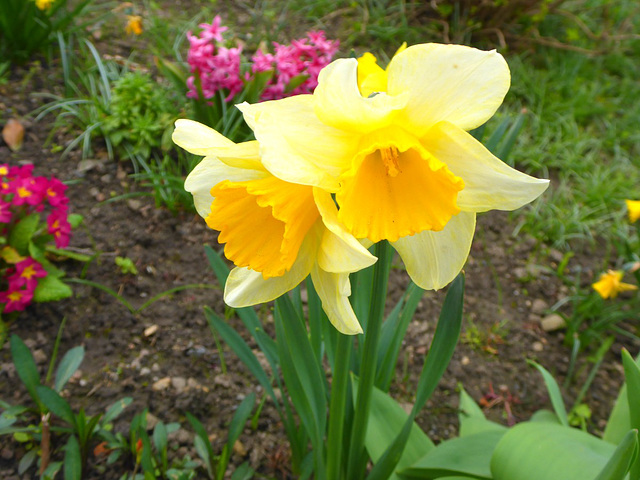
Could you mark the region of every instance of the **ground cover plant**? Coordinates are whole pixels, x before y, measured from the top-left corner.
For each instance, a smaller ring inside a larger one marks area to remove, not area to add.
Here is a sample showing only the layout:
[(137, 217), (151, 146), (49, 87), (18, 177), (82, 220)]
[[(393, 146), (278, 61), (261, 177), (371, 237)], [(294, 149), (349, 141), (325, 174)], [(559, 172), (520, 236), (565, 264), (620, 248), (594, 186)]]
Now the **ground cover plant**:
[[(187, 156), (169, 142), (175, 118), (206, 119), (195, 115), (194, 100), (214, 113), (210, 127), (235, 129), (239, 123), (220, 121), (219, 109), (234, 113), (233, 102), (259, 99), (258, 93), (224, 102), (230, 92), (217, 93), (215, 105), (188, 97), (189, 37), (225, 25), (225, 49), (242, 48), (250, 71), (249, 52), (266, 51), (323, 30), (325, 39), (341, 41), (336, 57), (359, 57), (371, 51), (379, 60), (370, 72), (378, 82), (400, 45), (446, 40), (498, 48), (511, 69), (511, 89), (494, 119), (472, 134), (509, 166), (552, 181), (550, 189), (530, 206), (511, 214), (496, 212), (480, 215), (465, 269), (464, 309), (454, 321), (436, 323), (443, 304), (460, 295), (460, 279), (447, 292), (425, 292), (412, 285), (401, 260), (390, 255), (383, 265), (390, 270), (384, 331), (396, 333), (377, 358), (374, 384), (389, 395), (371, 393), (372, 409), (403, 424), (417, 423), (396, 439), (395, 452), (401, 451), (407, 434), (413, 456), (428, 441), (414, 431), (420, 427), (435, 444), (458, 436), (458, 409), (470, 409), (475, 419), (461, 421), (460, 441), (470, 436), (467, 426), (483, 422), (467, 396), (458, 406), (458, 381), (492, 421), (525, 431), (531, 414), (548, 405), (547, 388), (557, 413), (562, 398), (572, 408), (558, 419), (588, 431), (590, 438), (613, 438), (606, 423), (622, 381), (621, 347), (637, 355), (638, 283), (637, 187), (638, 183), (637, 119), (637, 18), (634, 2), (583, 1), (515, 2), (500, 14), (472, 11), (465, 2), (437, 2), (437, 10), (408, 2), (222, 2), (185, 6), (151, 2), (118, 6), (94, 2), (73, 21), (89, 28), (49, 35), (44, 57), (30, 54), (26, 62), (0, 70), (0, 124), (20, 124), (26, 131), (20, 148), (4, 131), (0, 162), (14, 169), (32, 163), (35, 177), (58, 178), (67, 186), (68, 212), (84, 217), (64, 251), (47, 247), (41, 259), (65, 274), (74, 295), (61, 301), (31, 304), (10, 323), (0, 362), (1, 428), (25, 427), (28, 437), (6, 430), (0, 438), (0, 476), (36, 475), (45, 455), (41, 432), (45, 414), (51, 428), (47, 477), (101, 478), (222, 478), (227, 470), (237, 478), (295, 478), (312, 470), (357, 471), (386, 478), (396, 455), (368, 437), (354, 439), (375, 462), (323, 451), (322, 422), (327, 420), (314, 390), (296, 389), (295, 383), (333, 371), (332, 379), (313, 383), (324, 392), (369, 389), (361, 337), (351, 350), (352, 371), (364, 377), (344, 379), (336, 368), (336, 350), (347, 347), (325, 317), (310, 282), (277, 302), (251, 310), (223, 304), (224, 261), (214, 233), (195, 215), (181, 183), (206, 152)], [(288, 324), (282, 318), (300, 318), (310, 312), (308, 339), (319, 371), (296, 349), (292, 371), (281, 339), (306, 337), (303, 322)], [(368, 332), (366, 284), (374, 282), (368, 272), (353, 278), (354, 310)], [(613, 454), (610, 475), (623, 474), (633, 456), (635, 439), (615, 434), (623, 449)], [(341, 435), (335, 419), (354, 415), (350, 403), (333, 405), (333, 393), (326, 411), (345, 411), (324, 423), (333, 445)], [(461, 332), (448, 366), (442, 354), (443, 325)], [(382, 423), (368, 430), (390, 440), (399, 433)], [(551, 372), (543, 380), (526, 362), (531, 359)], [(115, 417), (109, 408), (128, 397), (132, 403)], [(64, 354), (54, 383), (50, 382), (59, 349)], [(300, 410), (301, 400), (311, 392), (314, 407)], [(257, 118), (237, 141), (261, 127)], [(264, 87), (278, 75), (264, 73)], [(503, 14), (503, 24), (489, 24)]]

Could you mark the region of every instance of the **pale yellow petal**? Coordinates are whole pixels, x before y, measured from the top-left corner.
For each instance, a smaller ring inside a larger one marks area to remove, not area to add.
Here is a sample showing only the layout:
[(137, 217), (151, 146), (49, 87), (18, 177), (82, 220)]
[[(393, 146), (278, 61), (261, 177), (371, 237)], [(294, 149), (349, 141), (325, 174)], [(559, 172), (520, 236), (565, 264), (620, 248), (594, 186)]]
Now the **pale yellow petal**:
[(379, 93), (369, 97), (363, 97), (358, 87), (357, 59), (341, 59), (333, 62), (320, 72), (316, 89), (313, 96), (315, 101), (314, 108), (319, 119), (324, 123), (333, 127), (358, 134), (365, 134), (391, 125), (399, 111), (407, 105), (409, 95), (402, 92), (394, 97), (384, 93)]
[(483, 51), (461, 45), (422, 44), (410, 47), (394, 56), (387, 69), (388, 77), (387, 92), (391, 95), (399, 95), (405, 93), (409, 95), (407, 105), (398, 121), (419, 137), (426, 133), (427, 129), (436, 123), (443, 120), (448, 121), (465, 130), (470, 130), (483, 124), (493, 115), (502, 102), (509, 88), (510, 82), (510, 72), (504, 58), (495, 51)]
[(177, 145), (193, 154), (206, 156), (207, 155), (215, 154), (215, 149), (229, 147), (234, 145), (234, 143), (215, 130), (198, 122), (186, 119), (180, 119), (175, 122), (175, 129), (172, 135), (172, 139)]
[(311, 271), (311, 275), (314, 286), (322, 302), (322, 306), (328, 318), (336, 329), (343, 334), (352, 335), (362, 333), (362, 329), (348, 299), (351, 292), (348, 274), (341, 274), (325, 272), (316, 265)]
[(289, 182), (315, 186), (331, 191), (336, 191), (339, 186), (337, 178), (344, 169), (348, 168), (357, 147), (353, 141), (352, 134), (323, 124), (313, 112), (313, 101), (311, 95), (299, 95), (279, 100), (250, 105), (246, 103), (238, 105), (260, 144), (263, 165), (274, 175), (281, 179)]
[(224, 299), (229, 306), (236, 308), (250, 306), (274, 300), (295, 287), (307, 277), (311, 271), (316, 258), (319, 240), (319, 235), (309, 234), (300, 248), (298, 256), (291, 269), (282, 276), (265, 279), (261, 273), (245, 268), (235, 268), (230, 272), (225, 286)]
[(549, 185), (549, 180), (535, 178), (513, 169), (492, 154), (479, 142), (466, 132), (447, 122), (440, 122), (428, 131), (421, 141), (427, 151), (447, 166), (453, 174), (464, 180), (465, 187), (458, 195), (458, 206), (464, 211), (483, 212), (491, 209), (506, 210), (514, 210), (532, 201), (543, 193)]
[(475, 213), (461, 212), (450, 220), (443, 230), (437, 232), (425, 231), (412, 236), (403, 237), (392, 244), (402, 258), (408, 273), (412, 280), (420, 287), (427, 290), (436, 290), (442, 288), (451, 282), (461, 270), (465, 263), (469, 253), (475, 229)]
[(198, 214), (205, 218), (209, 215), (214, 197), (210, 193), (212, 188), (217, 184), (226, 180), (237, 182), (247, 181), (265, 177), (269, 174), (260, 170), (243, 169), (231, 167), (222, 162), (217, 157), (205, 157), (193, 170), (188, 176), (185, 181), (185, 190), (193, 194), (195, 207)]
[(322, 270), (335, 273), (348, 273), (355, 272), (372, 265), (377, 259), (352, 235), (346, 231), (343, 225), (339, 222), (337, 208), (331, 196), (327, 192), (314, 188), (314, 199), (326, 227), (323, 236), (318, 254), (317, 262)]

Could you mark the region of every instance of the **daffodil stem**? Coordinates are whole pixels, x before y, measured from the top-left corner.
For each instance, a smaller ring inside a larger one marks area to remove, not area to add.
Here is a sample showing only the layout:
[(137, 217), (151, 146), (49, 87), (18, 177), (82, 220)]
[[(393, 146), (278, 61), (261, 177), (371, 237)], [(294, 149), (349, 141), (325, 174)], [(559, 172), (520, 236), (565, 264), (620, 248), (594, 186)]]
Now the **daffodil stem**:
[(329, 426), (327, 444), (327, 474), (326, 478), (329, 480), (337, 480), (342, 478), (342, 451), (347, 449), (343, 444), (344, 427), (345, 417), (345, 409), (349, 393), (348, 384), (348, 376), (350, 365), (350, 360), (353, 340), (351, 336), (339, 334), (337, 340), (333, 377), (331, 387), (331, 394), (329, 418)]
[(369, 314), (365, 336), (359, 383), (355, 408), (348, 461), (348, 479), (364, 478), (364, 471), (367, 464), (364, 449), (364, 444), (370, 408), (372, 391), (376, 374), (377, 360), (379, 342), (384, 312), (390, 263), (387, 258), (390, 254), (390, 248), (386, 240), (375, 244), (375, 254), (378, 258), (374, 268), (374, 276)]

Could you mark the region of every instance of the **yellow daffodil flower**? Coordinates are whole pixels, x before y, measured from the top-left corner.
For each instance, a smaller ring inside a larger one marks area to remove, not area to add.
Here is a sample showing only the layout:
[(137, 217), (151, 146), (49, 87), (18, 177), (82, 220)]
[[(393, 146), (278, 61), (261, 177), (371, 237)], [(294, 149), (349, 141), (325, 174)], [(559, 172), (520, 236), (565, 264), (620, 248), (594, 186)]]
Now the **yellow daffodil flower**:
[(313, 186), (288, 183), (270, 174), (261, 163), (260, 146), (257, 141), (235, 144), (209, 127), (189, 120), (178, 120), (173, 135), (173, 142), (191, 153), (205, 156), (186, 179), (185, 189), (193, 194), (196, 209), (210, 228), (220, 231), (218, 241), (225, 244), (225, 256), (237, 266), (229, 274), (224, 293), (225, 302), (232, 307), (243, 307), (273, 300), (296, 286), (310, 274), (328, 318), (339, 331), (346, 334), (354, 334), (362, 331), (348, 300), (350, 293), (349, 274), (373, 264), (376, 259), (339, 223), (337, 208), (329, 193)]
[(603, 299), (616, 298), (620, 292), (634, 290), (639, 288), (635, 285), (621, 282), (624, 275), (623, 271), (608, 270), (608, 272), (601, 274), (599, 281), (591, 285)]
[[(476, 213), (492, 209), (513, 210), (537, 198), (548, 186), (548, 180), (537, 179), (517, 171), (499, 160), (467, 132), (485, 123), (501, 104), (510, 84), (510, 74), (504, 58), (495, 51), (486, 52), (458, 45), (423, 44), (406, 48), (394, 56), (385, 72), (386, 79), (372, 81), (378, 91), (361, 91), (357, 69), (368, 60), (343, 59), (332, 62), (320, 73), (318, 86), (313, 95), (303, 95), (252, 105), (238, 105), (260, 144), (262, 163), (268, 171), (284, 181), (317, 187), (333, 193), (339, 208), (338, 218), (355, 237), (376, 242), (386, 239), (396, 248), (414, 282), (424, 289), (438, 289), (449, 283), (464, 266), (474, 233)], [(367, 85), (367, 77), (376, 74), (369, 59), (368, 74), (360, 77), (360, 84)]]
[(127, 34), (132, 34), (139, 35), (143, 32), (142, 21), (141, 16), (137, 15), (127, 15), (127, 24), (125, 30)]
[[(369, 52), (367, 52), (358, 58), (357, 75), (358, 86), (362, 95), (368, 97), (376, 92), (386, 91), (387, 87), (387, 71), (383, 69), (377, 64), (377, 60), (375, 56)], [(405, 50), (407, 46), (405, 41), (396, 52), (394, 56)]]
[(629, 222), (633, 223), (640, 219), (640, 200), (625, 200), (628, 212)]
[(43, 11), (49, 9), (54, 2), (54, 0), (35, 0), (35, 5), (36, 3), (37, 8)]

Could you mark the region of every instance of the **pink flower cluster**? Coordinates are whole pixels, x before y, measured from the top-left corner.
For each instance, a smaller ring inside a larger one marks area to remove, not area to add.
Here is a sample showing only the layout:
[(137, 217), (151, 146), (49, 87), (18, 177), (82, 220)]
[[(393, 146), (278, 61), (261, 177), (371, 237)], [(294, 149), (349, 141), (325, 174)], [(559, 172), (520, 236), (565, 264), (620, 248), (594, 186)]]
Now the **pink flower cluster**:
[[(256, 52), (252, 58), (252, 72), (256, 73), (270, 70), (274, 70), (274, 75), (263, 92), (262, 100), (272, 100), (300, 94), (312, 93), (318, 83), (318, 77), (320, 70), (330, 63), (339, 46), (339, 41), (327, 40), (323, 31), (316, 32), (308, 32), (306, 38), (295, 40), (289, 45), (283, 45), (274, 42), (274, 54), (265, 53), (260, 50)], [(287, 88), (292, 79), (301, 75), (306, 77), (298, 86), (287, 92)]]
[[(33, 176), (33, 165), (15, 166), (0, 163), (0, 236), (4, 238), (6, 243), (12, 229), (20, 220), (33, 213), (42, 213), (47, 207), (47, 232), (53, 237), (56, 247), (61, 248), (68, 246), (71, 228), (67, 218), (69, 201), (65, 194), (67, 187), (61, 181), (54, 177), (50, 179), (40, 176)], [(28, 256), (23, 258), (15, 251), (10, 260), (3, 256), (6, 264), (3, 270), (3, 282), (8, 290), (0, 292), (0, 303), (4, 305), (3, 313), (22, 310), (31, 302), (39, 278), (45, 277), (47, 273), (39, 262)]]
[[(311, 93), (317, 85), (317, 78), (320, 70), (330, 62), (339, 45), (338, 41), (327, 40), (323, 31), (309, 32), (305, 38), (295, 40), (289, 45), (274, 43), (274, 53), (266, 53), (258, 50), (252, 57), (249, 71), (241, 72), (242, 46), (230, 48), (224, 46), (222, 33), (228, 29), (221, 25), (221, 16), (216, 16), (211, 24), (200, 24), (201, 31), (197, 36), (188, 31), (187, 37), (190, 44), (187, 60), (192, 74), (187, 80), (188, 98), (199, 98), (198, 83), (205, 99), (210, 99), (220, 90), (226, 93), (225, 101), (229, 101), (243, 90), (244, 86), (253, 79), (253, 75), (267, 71), (273, 71), (273, 75), (262, 94), (261, 100), (270, 100), (305, 93)], [(296, 82), (296, 86), (287, 92), (287, 88), (292, 80), (297, 78), (300, 83)]]

